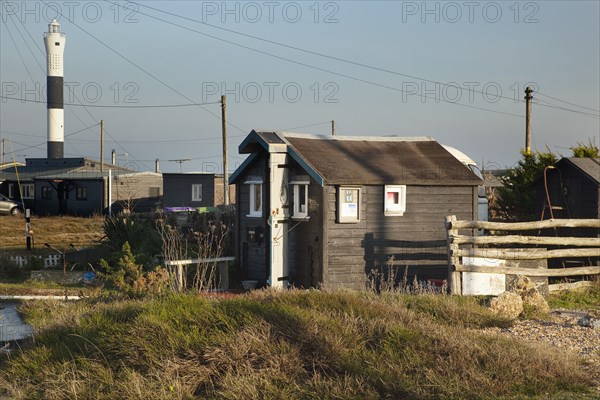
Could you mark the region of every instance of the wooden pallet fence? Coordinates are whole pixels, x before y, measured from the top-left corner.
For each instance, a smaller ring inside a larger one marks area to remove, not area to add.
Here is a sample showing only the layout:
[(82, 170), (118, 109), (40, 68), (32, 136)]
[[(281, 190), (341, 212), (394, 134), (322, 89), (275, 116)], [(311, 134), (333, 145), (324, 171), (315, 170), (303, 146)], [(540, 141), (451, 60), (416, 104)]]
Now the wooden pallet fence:
[[(525, 260), (578, 257), (600, 258), (600, 237), (562, 237), (514, 235), (508, 234), (485, 236), (479, 236), (459, 234), (459, 231), (492, 230), (497, 232), (532, 231), (539, 231), (543, 229), (576, 228), (585, 228), (600, 229), (600, 219), (556, 219), (530, 222), (508, 223), (457, 220), (456, 216), (447, 216), (446, 221), (448, 256), (448, 286), (451, 294), (462, 294), (461, 279), (461, 272), (489, 273), (549, 277), (563, 277), (600, 275), (600, 266), (590, 266), (553, 269), (537, 269), (495, 266), (465, 265), (461, 263), (463, 256), (505, 260)], [(524, 245), (561, 246), (566, 248), (536, 251), (529, 246), (529, 252), (517, 251), (511, 249), (493, 248), (504, 245)], [(550, 291), (567, 289), (584, 286), (588, 283), (576, 282), (572, 284), (562, 284), (550, 285)], [(482, 248), (477, 246), (487, 246)]]

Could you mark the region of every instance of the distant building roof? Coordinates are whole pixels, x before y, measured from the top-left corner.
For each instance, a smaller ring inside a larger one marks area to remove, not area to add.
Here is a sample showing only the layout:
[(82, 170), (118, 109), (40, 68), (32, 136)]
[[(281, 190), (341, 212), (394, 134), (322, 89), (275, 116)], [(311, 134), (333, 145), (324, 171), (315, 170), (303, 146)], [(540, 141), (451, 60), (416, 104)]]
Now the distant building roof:
[[(440, 144), (430, 137), (415, 137), (377, 136), (371, 137), (339, 136), (320, 136), (281, 132), (260, 132), (252, 131), (239, 147), (240, 153), (256, 153), (262, 148), (267, 151), (286, 152), (309, 172), (313, 178), (322, 184), (374, 184), (449, 185), (478, 185), (482, 183), (472, 171), (451, 154)], [(253, 157), (249, 157), (232, 176), (230, 181), (234, 182), (241, 172), (253, 161)]]
[(120, 166), (109, 164), (105, 164), (101, 174), (100, 169), (100, 162), (85, 158), (61, 158), (57, 159), (39, 158), (26, 159), (26, 165), (11, 165), (0, 170), (0, 181), (8, 180), (13, 181), (19, 180), (24, 181), (40, 178), (48, 179), (49, 177), (78, 178), (92, 178), (96, 177), (107, 176), (110, 168), (113, 172), (113, 174), (130, 173), (135, 171)]

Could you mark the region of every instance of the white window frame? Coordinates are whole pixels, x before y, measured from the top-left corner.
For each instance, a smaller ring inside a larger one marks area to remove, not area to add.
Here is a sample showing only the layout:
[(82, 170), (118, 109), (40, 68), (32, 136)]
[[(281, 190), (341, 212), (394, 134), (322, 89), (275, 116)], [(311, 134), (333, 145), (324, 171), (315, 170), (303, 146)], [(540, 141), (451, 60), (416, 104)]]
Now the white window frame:
[[(361, 217), (360, 213), (361, 205), (361, 188), (359, 187), (342, 186), (338, 188), (338, 223), (359, 223)], [(347, 192), (355, 192), (352, 196), (352, 202), (347, 202)], [(355, 194), (357, 198), (353, 198)]]
[[(292, 219), (306, 219), (308, 216), (308, 210), (309, 206), (308, 199), (309, 180), (295, 180), (290, 182), (293, 186), (293, 210)], [(302, 199), (300, 197), (300, 190), (302, 186), (304, 189), (304, 195)], [(301, 205), (304, 205), (304, 210), (300, 209)]]
[(403, 216), (406, 209), (406, 185), (385, 185), (384, 190), (384, 216)]
[(191, 201), (200, 202), (202, 201), (202, 184), (193, 184), (191, 185), (192, 193), (192, 197)]
[[(255, 218), (262, 217), (263, 201), (263, 183), (262, 179), (257, 178), (253, 177), (255, 178), (250, 178), (246, 181), (244, 183), (249, 186), (249, 212), (246, 217), (251, 217)], [(257, 186), (260, 192), (260, 202), (257, 208), (256, 206), (255, 193)]]
[(21, 185), (22, 197), (24, 199), (34, 199), (35, 197), (35, 187), (33, 183), (25, 183)]

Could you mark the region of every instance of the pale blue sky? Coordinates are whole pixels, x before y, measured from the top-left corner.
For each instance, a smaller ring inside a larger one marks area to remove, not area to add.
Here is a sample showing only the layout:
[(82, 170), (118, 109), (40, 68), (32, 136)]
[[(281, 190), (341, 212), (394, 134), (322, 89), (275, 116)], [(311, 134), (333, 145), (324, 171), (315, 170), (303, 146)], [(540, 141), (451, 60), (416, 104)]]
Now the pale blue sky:
[[(431, 136), (442, 143), (457, 147), (488, 168), (514, 166), (524, 145), (524, 86), (531, 82), (541, 103), (533, 106), (533, 148), (569, 155), (568, 147), (591, 139), (600, 144), (600, 10), (598, 1), (505, 1), (442, 2), (380, 1), (291, 2), (151, 1), (140, 4), (107, 1), (0, 1), (0, 74), (2, 96), (44, 101), (45, 70), (42, 35), (58, 4), (63, 14), (58, 20), (67, 36), (65, 52), (65, 78), (76, 96), (69, 98), (65, 89), (65, 103), (119, 106), (184, 104), (217, 102), (223, 88), (227, 91), (229, 130), (230, 170), (244, 158), (236, 153), (238, 144), (251, 129), (286, 129), (336, 120), (336, 134), (369, 135)], [(116, 148), (120, 164), (127, 160), (140, 170), (153, 169), (153, 159), (160, 158), (162, 171), (180, 171), (180, 164), (167, 160), (192, 158), (181, 166), (183, 171), (214, 171), (221, 158), (220, 104), (210, 104), (200, 107), (123, 109), (65, 106), (65, 135), (77, 132), (104, 119), (107, 133), (106, 160), (111, 148)], [(0, 99), (0, 135), (13, 143), (15, 158), (46, 157), (46, 104)], [(99, 126), (65, 137), (65, 155), (99, 158)], [(294, 129), (299, 132), (330, 134), (330, 123)], [(313, 54), (237, 34), (233, 31), (306, 50)], [(460, 91), (434, 82), (460, 85)], [(494, 98), (493, 93), (502, 93), (503, 99)], [(549, 105), (576, 111), (560, 110)]]

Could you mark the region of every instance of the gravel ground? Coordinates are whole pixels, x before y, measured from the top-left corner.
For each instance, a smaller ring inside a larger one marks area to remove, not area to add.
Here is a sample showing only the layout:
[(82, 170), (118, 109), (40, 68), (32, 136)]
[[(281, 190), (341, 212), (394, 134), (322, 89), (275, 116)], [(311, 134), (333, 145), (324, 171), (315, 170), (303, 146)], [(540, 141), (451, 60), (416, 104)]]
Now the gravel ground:
[(598, 397), (600, 400), (600, 328), (582, 327), (576, 323), (588, 312), (559, 310), (553, 310), (547, 320), (536, 320), (516, 321), (512, 327), (503, 329), (499, 328), (490, 328), (485, 331), (492, 331), (509, 336), (515, 336), (524, 340), (548, 344), (555, 347), (576, 352), (589, 362), (588, 371), (596, 380), (597, 384)]

